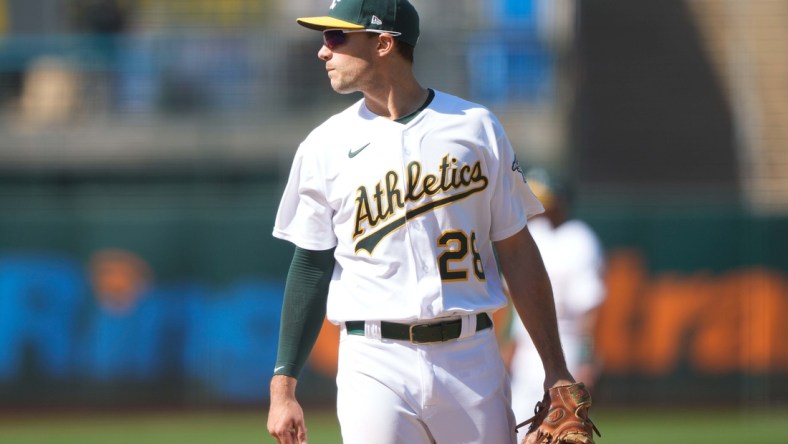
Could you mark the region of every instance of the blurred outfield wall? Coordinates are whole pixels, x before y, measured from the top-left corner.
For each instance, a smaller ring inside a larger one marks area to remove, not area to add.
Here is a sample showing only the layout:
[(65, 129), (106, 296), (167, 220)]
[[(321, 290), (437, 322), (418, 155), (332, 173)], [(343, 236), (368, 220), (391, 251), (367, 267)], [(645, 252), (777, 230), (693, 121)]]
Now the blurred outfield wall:
[[(268, 375), (273, 365), (281, 291), (293, 247), (270, 236), (281, 190), (295, 147), (313, 126), (359, 97), (332, 94), (316, 56), (320, 36), (296, 27), (293, 18), (326, 8), (325, 1), (30, 1), (0, 0), (0, 232), (0, 406), (172, 404), (195, 406), (266, 402)], [(601, 402), (628, 404), (663, 402), (766, 404), (788, 401), (788, 331), (779, 316), (788, 311), (788, 215), (783, 209), (780, 179), (788, 176), (779, 149), (764, 150), (788, 124), (778, 111), (767, 132), (759, 132), (746, 111), (769, 105), (748, 93), (759, 76), (742, 76), (739, 64), (765, 56), (724, 45), (731, 39), (714, 20), (780, 16), (787, 2), (769, 2), (774, 10), (705, 9), (703, 1), (492, 1), (413, 0), (427, 24), (417, 52), (417, 70), (425, 85), (480, 101), (498, 113), (521, 159), (570, 178), (576, 192), (576, 213), (598, 231), (609, 256), (609, 294), (595, 342), (604, 365), (596, 393)], [(330, 349), (318, 350), (301, 386), (310, 402), (332, 399)], [(784, 54), (773, 49), (761, 71), (779, 70)], [(760, 97), (780, 96), (779, 82)]]

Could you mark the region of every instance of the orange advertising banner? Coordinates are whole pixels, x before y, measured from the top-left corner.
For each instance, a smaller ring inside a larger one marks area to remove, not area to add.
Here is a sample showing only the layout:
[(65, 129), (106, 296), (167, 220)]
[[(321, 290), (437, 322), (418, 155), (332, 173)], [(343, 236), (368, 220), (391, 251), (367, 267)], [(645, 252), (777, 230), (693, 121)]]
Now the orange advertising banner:
[(682, 364), (698, 374), (717, 375), (735, 373), (763, 374), (788, 372), (788, 323), (784, 317), (788, 312), (788, 286), (784, 275), (775, 270), (761, 267), (733, 269), (719, 275), (700, 270), (690, 274), (666, 273), (649, 275), (642, 255), (637, 250), (617, 250), (609, 256), (607, 275), (608, 296), (600, 311), (596, 334), (596, 350), (602, 361), (604, 374), (663, 376), (670, 374)]

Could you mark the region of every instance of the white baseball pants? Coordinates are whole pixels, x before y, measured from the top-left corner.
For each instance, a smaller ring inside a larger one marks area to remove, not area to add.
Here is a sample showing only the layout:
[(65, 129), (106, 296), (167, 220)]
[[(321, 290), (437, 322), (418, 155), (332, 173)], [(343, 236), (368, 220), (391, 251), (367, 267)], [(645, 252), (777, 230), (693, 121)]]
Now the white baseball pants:
[(503, 365), (493, 327), (474, 333), (464, 332), (460, 339), (437, 343), (420, 344), (376, 338), (374, 326), (367, 322), (366, 336), (348, 335), (343, 325), (341, 332), (337, 384), (338, 389), (337, 410), (344, 444), (454, 444), (467, 443), (490, 444), (514, 444), (516, 437), (514, 430), (515, 420), (511, 407), (511, 394), (509, 376)]

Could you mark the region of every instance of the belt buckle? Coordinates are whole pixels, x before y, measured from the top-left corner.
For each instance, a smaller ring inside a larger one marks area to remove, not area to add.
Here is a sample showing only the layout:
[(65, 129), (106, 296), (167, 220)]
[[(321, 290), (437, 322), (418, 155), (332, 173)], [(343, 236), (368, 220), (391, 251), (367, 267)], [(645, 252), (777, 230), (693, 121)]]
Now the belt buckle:
[[(409, 341), (414, 344), (427, 344), (432, 343), (445, 342), (446, 327), (456, 321), (449, 321), (444, 320), (431, 323), (411, 324), (409, 327)], [(416, 340), (414, 337), (414, 329), (421, 328), (427, 329), (434, 328), (439, 329), (439, 335), (425, 340)]]
[(413, 324), (409, 325), (409, 336), (408, 338), (411, 343), (416, 344), (422, 344), (432, 342), (437, 342), (435, 341), (418, 341), (414, 339), (414, 329), (420, 327), (428, 327), (432, 325), (428, 323), (422, 323), (420, 324)]

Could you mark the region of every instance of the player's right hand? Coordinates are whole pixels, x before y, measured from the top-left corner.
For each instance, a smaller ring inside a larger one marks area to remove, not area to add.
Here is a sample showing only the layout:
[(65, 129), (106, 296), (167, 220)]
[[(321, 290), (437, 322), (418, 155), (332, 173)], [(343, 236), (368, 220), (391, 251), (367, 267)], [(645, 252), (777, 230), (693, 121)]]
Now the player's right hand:
[(277, 375), (272, 378), (271, 385), (271, 400), (269, 410), (267, 426), (269, 434), (280, 444), (307, 444), (307, 432), (302, 408), (295, 398), (295, 391), (296, 379), (287, 376)]
[[(274, 418), (269, 412), (268, 427), (268, 432), (272, 435), (278, 444), (307, 444), (307, 432), (303, 420), (291, 420), (284, 417)], [(297, 408), (300, 412), (300, 407)]]

